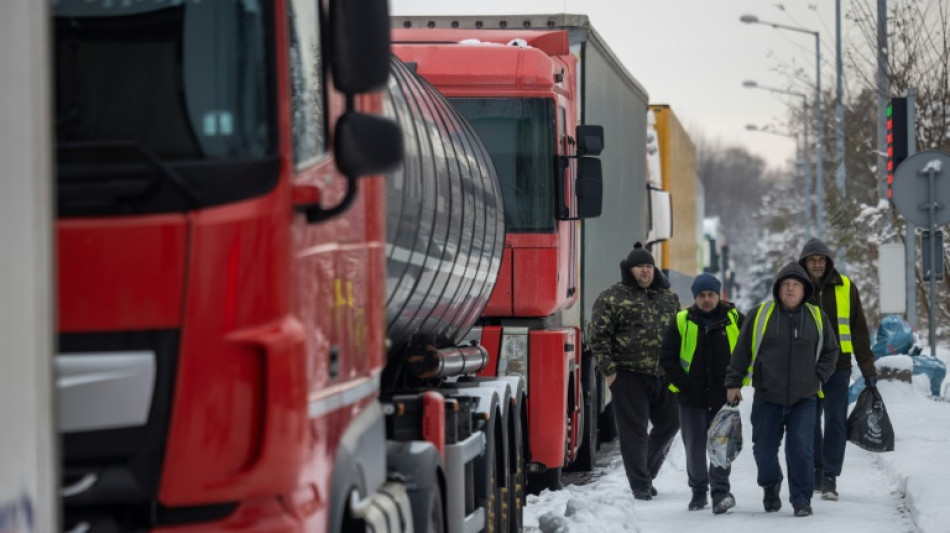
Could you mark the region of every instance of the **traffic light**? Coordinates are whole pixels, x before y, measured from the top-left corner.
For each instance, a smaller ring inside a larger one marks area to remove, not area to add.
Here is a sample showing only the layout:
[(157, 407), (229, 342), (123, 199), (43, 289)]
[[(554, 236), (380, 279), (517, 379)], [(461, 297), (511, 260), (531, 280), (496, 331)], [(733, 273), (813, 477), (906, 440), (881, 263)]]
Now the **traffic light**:
[(897, 167), (908, 155), (908, 126), (907, 97), (895, 97), (890, 99), (886, 109), (887, 166), (887, 199), (892, 202), (892, 190), (894, 174)]

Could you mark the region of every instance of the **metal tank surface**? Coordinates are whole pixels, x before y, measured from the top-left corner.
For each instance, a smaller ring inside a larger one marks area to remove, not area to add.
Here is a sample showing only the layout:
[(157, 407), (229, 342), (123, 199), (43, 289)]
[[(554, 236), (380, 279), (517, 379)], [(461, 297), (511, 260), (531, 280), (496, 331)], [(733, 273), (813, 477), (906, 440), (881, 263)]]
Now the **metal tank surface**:
[(386, 315), (391, 357), (417, 352), (424, 349), (455, 346), (481, 314), (492, 292), (501, 262), (505, 236), (502, 192), (490, 158), (480, 139), (468, 123), (438, 91), (395, 57), (384, 100), (384, 114), (397, 121), (403, 132), (405, 155), (402, 167), (387, 176), (387, 294)]

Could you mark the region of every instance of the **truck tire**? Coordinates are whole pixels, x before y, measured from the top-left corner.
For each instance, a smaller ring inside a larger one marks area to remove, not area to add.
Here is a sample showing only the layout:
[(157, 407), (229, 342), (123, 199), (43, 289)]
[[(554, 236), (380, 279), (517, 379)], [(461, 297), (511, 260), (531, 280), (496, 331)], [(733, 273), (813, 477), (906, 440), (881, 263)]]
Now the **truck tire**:
[(521, 396), (516, 403), (509, 416), (509, 468), (510, 476), (508, 485), (509, 533), (521, 533), (523, 529), (523, 513), (526, 495), (526, 443), (524, 437), (527, 427), (526, 412), (524, 408), (525, 397)]
[(593, 359), (589, 354), (584, 354), (582, 365), (582, 416), (581, 429), (582, 435), (581, 444), (574, 462), (569, 466), (568, 471), (575, 471), (588, 472), (592, 470), (595, 464), (596, 454), (598, 447), (598, 409), (599, 403), (597, 383), (597, 374)]

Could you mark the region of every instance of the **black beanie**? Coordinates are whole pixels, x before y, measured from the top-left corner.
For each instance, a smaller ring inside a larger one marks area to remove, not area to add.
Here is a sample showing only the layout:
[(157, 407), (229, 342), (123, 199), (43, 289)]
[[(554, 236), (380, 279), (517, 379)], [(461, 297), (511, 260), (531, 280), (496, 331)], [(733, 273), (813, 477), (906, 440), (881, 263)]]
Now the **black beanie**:
[(711, 291), (717, 294), (721, 293), (721, 282), (714, 276), (708, 273), (704, 273), (697, 276), (694, 280), (691, 286), (692, 294), (694, 298), (700, 293), (704, 291)]
[(644, 264), (649, 264), (655, 267), (655, 261), (653, 255), (643, 247), (642, 243), (636, 242), (632, 251), (628, 255), (624, 263), (624, 268), (627, 269)]

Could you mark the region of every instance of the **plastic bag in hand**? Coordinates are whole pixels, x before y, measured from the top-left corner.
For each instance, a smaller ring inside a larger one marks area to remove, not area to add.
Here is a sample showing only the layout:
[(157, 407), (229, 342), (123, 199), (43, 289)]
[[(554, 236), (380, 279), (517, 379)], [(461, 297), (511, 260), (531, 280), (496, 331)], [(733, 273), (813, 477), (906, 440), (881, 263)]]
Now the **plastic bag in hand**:
[(726, 404), (718, 411), (713, 420), (707, 435), (707, 451), (711, 462), (715, 467), (728, 468), (741, 451), (743, 439), (740, 414), (738, 407)]
[(877, 452), (893, 451), (895, 435), (881, 395), (877, 387), (867, 387), (860, 394), (851, 413), (848, 418), (847, 431), (847, 440), (868, 451)]

